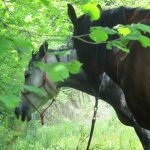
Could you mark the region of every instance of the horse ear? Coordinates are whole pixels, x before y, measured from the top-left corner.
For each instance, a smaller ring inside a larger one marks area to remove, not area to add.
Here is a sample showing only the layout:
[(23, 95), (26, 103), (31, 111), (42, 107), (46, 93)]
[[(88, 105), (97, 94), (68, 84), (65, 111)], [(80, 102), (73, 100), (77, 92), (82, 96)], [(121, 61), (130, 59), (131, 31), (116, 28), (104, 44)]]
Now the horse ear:
[(68, 15), (70, 19), (74, 26), (78, 25), (77, 24), (77, 17), (74, 9), (72, 5), (68, 3)]
[(46, 53), (48, 49), (48, 44), (46, 40), (40, 47), (39, 49), (39, 53), (38, 57), (42, 58)]
[(100, 4), (97, 4), (98, 9), (99, 7), (100, 12), (102, 12), (102, 8)]

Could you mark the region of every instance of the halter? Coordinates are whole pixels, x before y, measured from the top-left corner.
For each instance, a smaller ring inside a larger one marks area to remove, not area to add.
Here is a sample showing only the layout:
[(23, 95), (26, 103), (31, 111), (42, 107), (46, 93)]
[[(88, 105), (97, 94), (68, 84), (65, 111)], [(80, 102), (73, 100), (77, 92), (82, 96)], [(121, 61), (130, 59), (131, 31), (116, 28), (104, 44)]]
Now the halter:
[[(28, 93), (29, 95), (30, 91), (21, 91), (22, 96), (26, 99), (25, 100), (29, 102), (35, 110), (39, 113), (41, 120), (41, 124), (44, 125), (44, 114), (47, 110), (52, 104), (55, 100), (53, 97), (52, 102), (47, 106), (49, 107), (47, 107), (41, 112), (39, 111), (37, 107), (33, 104), (27, 96)], [(43, 77), (43, 81), (41, 85), (37, 87), (39, 88), (43, 87), (46, 92), (49, 96), (50, 98), (51, 96), (51, 94), (49, 93), (47, 88), (46, 87), (47, 84), (49, 88), (53, 91), (54, 91), (55, 95), (57, 93), (53, 87), (51, 82), (48, 78), (46, 72), (44, 72)], [(45, 54), (44, 59), (45, 64), (49, 63), (48, 62), (48, 58), (47, 54)]]

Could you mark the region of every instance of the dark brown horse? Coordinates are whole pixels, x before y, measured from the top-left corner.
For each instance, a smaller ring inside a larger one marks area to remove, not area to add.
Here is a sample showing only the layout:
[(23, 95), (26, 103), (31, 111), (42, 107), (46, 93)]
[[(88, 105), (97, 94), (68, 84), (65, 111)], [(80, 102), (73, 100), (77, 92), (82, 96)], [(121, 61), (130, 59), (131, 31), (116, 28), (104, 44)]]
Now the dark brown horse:
[[(46, 96), (39, 95), (33, 92), (28, 91), (24, 91), (21, 98), (22, 100), (19, 106), (17, 107), (15, 112), (18, 118), (21, 117), (21, 120), (25, 121), (25, 119), (29, 121), (33, 112), (36, 111), (33, 105), (37, 108), (41, 107), (48, 100), (55, 95), (53, 90), (56, 90), (62, 87), (69, 87), (82, 91), (86, 93), (94, 96), (95, 94), (91, 88), (91, 85), (90, 85), (86, 75), (82, 69), (79, 74), (70, 74), (70, 77), (63, 82), (58, 83), (54, 84), (49, 80), (45, 83), (43, 79), (45, 73), (39, 68), (35, 65), (36, 63), (44, 61), (44, 58), (47, 58), (49, 64), (50, 63), (54, 63), (58, 61), (64, 62), (68, 62), (72, 60), (77, 58), (76, 54), (76, 50), (71, 51), (71, 54), (67, 56), (56, 56), (51, 54), (51, 51), (48, 50), (48, 46), (46, 42), (45, 44), (41, 45), (41, 46), (38, 53), (33, 55), (31, 59), (29, 64), (28, 69), (25, 73), (25, 85), (30, 85), (38, 87), (43, 91), (43, 93), (47, 92)], [(114, 109), (115, 110), (120, 121), (125, 125), (134, 127), (135, 131), (137, 134), (145, 150), (150, 149), (150, 131), (140, 127), (137, 123), (129, 109), (126, 103), (124, 95), (121, 89), (105, 74), (102, 77), (101, 91), (100, 89), (99, 94), (99, 98), (110, 104)], [(48, 86), (48, 81), (50, 81), (52, 86)]]
[[(121, 87), (125, 95), (125, 98), (130, 109), (134, 115), (136, 119), (141, 126), (145, 128), (150, 129), (150, 48), (143, 48), (138, 41), (131, 41), (128, 45), (129, 50), (130, 48), (130, 52), (128, 55), (125, 53), (115, 48), (110, 51), (106, 49), (106, 44), (102, 44), (94, 45), (84, 42), (76, 38), (73, 38), (74, 47), (77, 51), (78, 58), (83, 64), (83, 68), (87, 75), (90, 82), (94, 87), (98, 82), (99, 76), (104, 72), (116, 83)], [(118, 24), (123, 24), (123, 25), (135, 23), (141, 23), (145, 24), (150, 25), (150, 10), (135, 8), (131, 8), (121, 7), (104, 11), (101, 15), (100, 19), (92, 22), (87, 13), (77, 18), (74, 8), (69, 3), (68, 8), (68, 14), (70, 19), (73, 24), (74, 28), (74, 36), (84, 35), (85, 34), (89, 34), (90, 30), (90, 27), (99, 26), (108, 27), (112, 27)], [(109, 39), (117, 39), (117, 36), (110, 36)], [(88, 37), (84, 37), (88, 41), (92, 40)]]

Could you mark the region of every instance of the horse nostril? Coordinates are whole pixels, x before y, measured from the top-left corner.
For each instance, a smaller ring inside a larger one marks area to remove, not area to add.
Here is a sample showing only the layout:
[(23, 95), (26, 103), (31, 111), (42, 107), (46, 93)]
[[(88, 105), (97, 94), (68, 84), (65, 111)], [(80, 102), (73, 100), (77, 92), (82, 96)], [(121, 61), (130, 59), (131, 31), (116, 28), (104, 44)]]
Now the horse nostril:
[(19, 118), (20, 112), (16, 106), (15, 110), (15, 114), (17, 118), (18, 120)]

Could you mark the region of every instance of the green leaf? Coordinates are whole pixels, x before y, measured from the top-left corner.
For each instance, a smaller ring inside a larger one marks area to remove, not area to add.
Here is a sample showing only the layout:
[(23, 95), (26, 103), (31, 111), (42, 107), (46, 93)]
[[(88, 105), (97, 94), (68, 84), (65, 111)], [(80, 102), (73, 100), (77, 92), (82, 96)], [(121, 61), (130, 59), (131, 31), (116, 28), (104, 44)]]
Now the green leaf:
[(0, 96), (0, 101), (4, 103), (6, 106), (7, 107), (10, 109), (15, 108), (18, 104), (20, 100), (20, 98), (13, 95), (3, 95), (5, 96)]
[(104, 32), (102, 28), (91, 28), (91, 32), (89, 36), (91, 36), (89, 37), (97, 43), (100, 43), (106, 41), (108, 38), (108, 36), (106, 32)]
[(50, 52), (50, 54), (55, 55), (62, 56), (66, 56), (70, 54), (72, 52), (69, 50), (65, 50), (61, 52), (59, 52), (55, 51), (57, 52), (53, 51), (55, 52)]
[(65, 65), (68, 69), (70, 73), (75, 74), (79, 73), (82, 65), (79, 61), (75, 60), (72, 60), (72, 61)]
[(32, 43), (27, 40), (28, 39), (18, 38), (13, 38), (12, 41), (13, 42), (16, 47), (17, 45), (17, 49), (18, 47), (20, 51), (21, 49), (21, 51), (24, 50), (28, 50), (32, 47)]
[(100, 11), (98, 7), (97, 8), (97, 4), (87, 3), (82, 6), (82, 10), (84, 13), (88, 13), (91, 18), (92, 21), (98, 20), (100, 17)]
[(146, 33), (150, 33), (150, 26), (143, 24), (137, 23), (139, 24), (132, 24), (132, 27), (142, 31), (145, 33), (148, 32)]
[(35, 93), (36, 94), (40, 96), (46, 96), (46, 93), (44, 91), (37, 87), (28, 85), (24, 85), (24, 90)]
[(108, 28), (109, 27), (99, 27), (104, 29), (103, 30), (103, 31), (110, 35), (118, 34), (116, 30)]
[(124, 26), (120, 25), (122, 26), (118, 26), (120, 27), (117, 29), (120, 35), (125, 36), (131, 33), (131, 31), (128, 27)]
[(39, 64), (40, 68), (42, 68), (48, 75), (49, 79), (55, 82), (61, 81), (65, 81), (63, 80), (69, 77), (69, 72), (66, 66), (61, 62), (56, 62), (58, 63), (46, 64)]
[(126, 47), (126, 45), (121, 42), (123, 41), (111, 41), (113, 42), (108, 42), (108, 44), (106, 46), (107, 49), (111, 50), (113, 47), (113, 46), (118, 48), (118, 49), (123, 51), (124, 52), (129, 53), (130, 50)]
[(0, 52), (1, 52), (5, 51), (9, 49), (11, 45), (11, 41), (7, 39), (3, 38), (0, 38)]
[(93, 30), (101, 30), (105, 32), (110, 35), (118, 34), (118, 32), (116, 30), (108, 28), (109, 27), (104, 27), (98, 26), (100, 27), (92, 27), (90, 28), (91, 32)]
[(139, 41), (142, 45), (142, 46), (146, 48), (146, 47), (150, 47), (150, 38), (149, 38), (145, 36), (140, 35), (142, 36), (140, 37)]
[(125, 36), (126, 39), (131, 40), (139, 40), (141, 38), (141, 34), (139, 33), (130, 33), (132, 34), (127, 34), (129, 35)]

